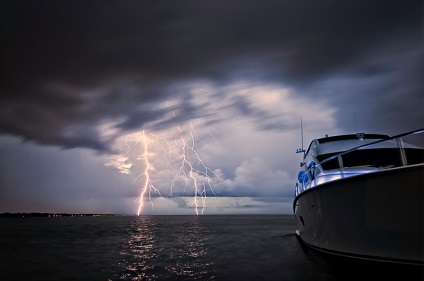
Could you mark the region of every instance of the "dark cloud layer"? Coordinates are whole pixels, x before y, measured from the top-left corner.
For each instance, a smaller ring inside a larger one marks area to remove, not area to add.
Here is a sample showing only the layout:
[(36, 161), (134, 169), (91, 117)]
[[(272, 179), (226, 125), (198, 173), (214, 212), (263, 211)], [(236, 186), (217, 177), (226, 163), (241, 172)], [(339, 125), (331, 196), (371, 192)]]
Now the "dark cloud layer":
[[(348, 110), (354, 103), (373, 107), (373, 112), (387, 117), (387, 124), (397, 123), (399, 128), (405, 127), (404, 122), (415, 120), (410, 126), (423, 126), (422, 109), (423, 45), (423, 1), (172, 1), (1, 1), (0, 6), (0, 108), (0, 132), (44, 144), (55, 145), (67, 148), (83, 147), (107, 151), (111, 139), (103, 139), (94, 128), (106, 121), (119, 119), (118, 129), (129, 130), (143, 127), (146, 123), (159, 120), (171, 112), (177, 112), (173, 121), (157, 123), (162, 128), (204, 113), (201, 107), (186, 103), (165, 109), (154, 106), (157, 102), (176, 97), (184, 99), (185, 92), (169, 90), (174, 84), (204, 79), (221, 86), (238, 79), (252, 79), (291, 86), (302, 96), (333, 98), (340, 106), (340, 110)], [(267, 114), (254, 110), (241, 98), (235, 104), (241, 114), (258, 118), (268, 118)], [(358, 85), (326, 85), (325, 81), (332, 79), (351, 79), (358, 82), (368, 78), (374, 82)], [(404, 121), (398, 118), (403, 111)], [(364, 101), (373, 96), (372, 102)]]

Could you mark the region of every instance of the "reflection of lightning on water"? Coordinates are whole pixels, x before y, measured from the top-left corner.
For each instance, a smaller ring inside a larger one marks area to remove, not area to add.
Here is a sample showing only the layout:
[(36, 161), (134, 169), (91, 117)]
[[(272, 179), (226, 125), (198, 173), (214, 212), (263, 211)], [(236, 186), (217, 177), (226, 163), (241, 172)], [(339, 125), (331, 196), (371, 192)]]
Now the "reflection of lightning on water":
[[(143, 129), (141, 136), (135, 144), (141, 143), (143, 146), (143, 154), (137, 159), (144, 161), (144, 169), (135, 180), (135, 181), (142, 177), (144, 178), (144, 182), (141, 191), (140, 195), (137, 200), (138, 204), (137, 215), (140, 215), (144, 206), (144, 200), (147, 194), (153, 208), (153, 202), (151, 198), (151, 192), (157, 193), (161, 196), (159, 189), (155, 187), (152, 181), (150, 171), (155, 171), (154, 167), (151, 163), (150, 159), (152, 155), (148, 150), (154, 143), (162, 150), (164, 159), (170, 169), (175, 173), (170, 186), (170, 196), (173, 197), (173, 190), (178, 180), (182, 180), (184, 183), (183, 197), (187, 188), (191, 185), (194, 189), (194, 194), (193, 205), (195, 209), (196, 215), (199, 215), (199, 209), (201, 208), (200, 213), (203, 214), (206, 204), (207, 193), (208, 189), (215, 195), (212, 185), (213, 179), (215, 178), (221, 181), (220, 177), (216, 173), (206, 166), (195, 148), (195, 142), (197, 138), (195, 134), (193, 124), (191, 124), (187, 139), (185, 137), (180, 127), (178, 125), (179, 138), (173, 145), (166, 139), (151, 133), (153, 144), (147, 137)], [(128, 149), (127, 155), (130, 149), (128, 144), (128, 140), (125, 141)]]

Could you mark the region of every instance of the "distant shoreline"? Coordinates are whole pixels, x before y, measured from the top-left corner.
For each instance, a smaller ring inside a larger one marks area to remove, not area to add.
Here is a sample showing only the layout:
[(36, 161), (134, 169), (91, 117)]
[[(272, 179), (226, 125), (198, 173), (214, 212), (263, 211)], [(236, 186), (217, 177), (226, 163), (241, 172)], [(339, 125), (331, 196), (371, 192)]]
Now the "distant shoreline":
[(124, 215), (112, 214), (79, 214), (59, 213), (40, 213), (33, 212), (29, 213), (0, 213), (0, 218), (3, 217), (81, 217), (86, 216), (90, 217), (105, 216), (122, 216)]
[[(132, 217), (137, 216), (132, 214), (104, 214), (84, 213), (80, 214), (60, 213), (40, 213), (36, 212), (26, 213), (11, 213), (8, 212), (4, 213), (0, 213), (0, 218), (6, 218), (29, 217), (107, 217), (105, 216), (112, 217), (125, 216)], [(204, 214), (206, 215), (201, 215), (206, 217), (211, 216), (293, 216), (290, 214), (209, 214)], [(141, 215), (141, 217), (160, 216), (197, 216), (195, 215)]]

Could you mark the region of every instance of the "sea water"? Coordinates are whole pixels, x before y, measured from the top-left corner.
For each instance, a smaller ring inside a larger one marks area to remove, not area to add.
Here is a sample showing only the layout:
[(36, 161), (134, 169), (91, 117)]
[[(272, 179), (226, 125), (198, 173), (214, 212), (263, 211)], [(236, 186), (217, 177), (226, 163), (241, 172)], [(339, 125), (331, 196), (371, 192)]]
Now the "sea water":
[(8, 281), (17, 280), (149, 280), (342, 280), (357, 280), (373, 278), (380, 280), (387, 278), (391, 280), (423, 280), (424, 274), (422, 266), (409, 266), (352, 259), (324, 254), (311, 249), (302, 244), (295, 234), (295, 221), (292, 215), (229, 215), (213, 216), (126, 216), (76, 217), (0, 218), (0, 280)]

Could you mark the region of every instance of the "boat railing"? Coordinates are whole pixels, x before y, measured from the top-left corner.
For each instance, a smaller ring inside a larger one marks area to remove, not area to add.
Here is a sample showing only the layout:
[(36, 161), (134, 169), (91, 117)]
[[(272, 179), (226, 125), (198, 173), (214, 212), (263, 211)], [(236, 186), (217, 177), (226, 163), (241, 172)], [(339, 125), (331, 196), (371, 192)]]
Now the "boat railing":
[(312, 162), (308, 164), (308, 169), (306, 172), (302, 171), (299, 173), (295, 188), (295, 197), (307, 190), (317, 185), (316, 171), (323, 171), (322, 166), (327, 163), (331, 161), (335, 161), (337, 159), (339, 168), (338, 169), (338, 177), (333, 178), (342, 178), (347, 176), (345, 167), (343, 163), (343, 156), (359, 150), (373, 146), (377, 144), (394, 140), (397, 144), (397, 148), (399, 149), (399, 154), (401, 166), (405, 166), (408, 165), (408, 161), (403, 140), (404, 137), (421, 134), (424, 133), (424, 128), (412, 131), (411, 131), (379, 140), (375, 141), (362, 145), (353, 148), (334, 155), (323, 160), (317, 163)]

